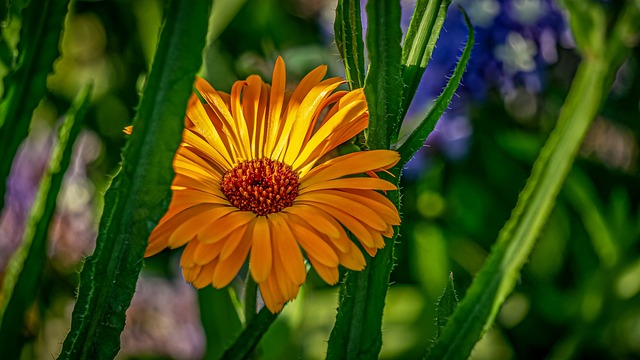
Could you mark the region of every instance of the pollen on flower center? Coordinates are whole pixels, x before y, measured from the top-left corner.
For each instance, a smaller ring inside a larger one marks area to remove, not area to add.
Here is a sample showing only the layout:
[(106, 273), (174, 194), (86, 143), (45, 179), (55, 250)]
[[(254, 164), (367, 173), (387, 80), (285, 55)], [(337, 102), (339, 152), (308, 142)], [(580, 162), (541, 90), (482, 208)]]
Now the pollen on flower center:
[(277, 212), (292, 205), (298, 194), (299, 177), (289, 165), (266, 158), (262, 158), (241, 162), (224, 174), (221, 185), (222, 191), (232, 205), (243, 211), (252, 211), (257, 215), (262, 216)]

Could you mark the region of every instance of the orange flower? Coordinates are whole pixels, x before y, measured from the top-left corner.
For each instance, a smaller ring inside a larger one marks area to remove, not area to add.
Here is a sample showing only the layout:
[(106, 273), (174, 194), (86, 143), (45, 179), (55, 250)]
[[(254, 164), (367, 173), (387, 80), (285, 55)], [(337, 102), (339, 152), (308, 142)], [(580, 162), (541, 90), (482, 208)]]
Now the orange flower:
[(355, 235), (364, 250), (372, 256), (385, 245), (383, 236), (393, 237), (393, 226), (401, 222), (394, 204), (377, 191), (396, 190), (395, 185), (376, 177), (375, 172), (388, 169), (398, 162), (399, 154), (389, 150), (360, 151), (320, 162), (327, 153), (365, 129), (368, 124), (367, 104), (362, 90), (335, 91), (344, 81), (338, 77), (322, 80), (326, 73), (326, 66), (317, 67), (303, 79), (292, 94), (285, 93), (285, 64), (280, 57), (276, 62), (271, 87), (255, 75), (234, 84), (230, 95), (215, 90), (203, 79), (197, 78), (195, 86), (204, 103), (194, 94), (189, 102), (183, 140), (173, 162), (176, 175), (172, 185), (173, 195), (170, 207), (151, 234), (145, 256), (154, 255), (167, 247), (176, 248), (187, 244), (180, 260), (185, 279), (199, 289), (209, 285), (220, 288), (229, 284), (249, 256), (250, 273), (258, 285), (265, 304), (272, 313), (280, 311), (286, 302), (295, 298), (306, 277), (305, 256), (321, 278), (329, 284), (334, 284), (339, 280), (338, 265), (360, 271), (366, 264), (362, 251), (349, 238), (345, 229)]

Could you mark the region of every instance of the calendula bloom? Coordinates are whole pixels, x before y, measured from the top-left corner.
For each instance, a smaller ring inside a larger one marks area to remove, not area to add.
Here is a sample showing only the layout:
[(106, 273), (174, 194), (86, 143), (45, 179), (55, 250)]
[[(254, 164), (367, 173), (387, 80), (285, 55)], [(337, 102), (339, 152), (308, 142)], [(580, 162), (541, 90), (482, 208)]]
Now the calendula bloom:
[(275, 65), (271, 87), (255, 75), (234, 84), (230, 95), (213, 89), (206, 81), (197, 77), (195, 86), (199, 95), (193, 94), (188, 105), (183, 138), (173, 163), (176, 175), (172, 185), (173, 195), (170, 207), (151, 234), (145, 256), (152, 256), (167, 247), (176, 248), (186, 244), (180, 262), (185, 279), (199, 289), (211, 284), (217, 288), (225, 287), (236, 275), (248, 257), (250, 273), (258, 285), (265, 304), (272, 313), (280, 311), (286, 302), (295, 298), (306, 277), (305, 256), (324, 281), (334, 285), (339, 279), (338, 265), (355, 270), (362, 270), (366, 263), (362, 251), (348, 236), (345, 228), (355, 235), (364, 250), (372, 256), (385, 245), (383, 237), (391, 237), (400, 221), (397, 209), (380, 191), (396, 190), (394, 185), (377, 177), (375, 172), (387, 170), (399, 161), (399, 154), (389, 150), (361, 151), (328, 159), (328, 153), (366, 128), (368, 124), (367, 104), (362, 90), (335, 91), (344, 81), (340, 78), (323, 79), (327, 66), (320, 66), (307, 75), (292, 93), (285, 92), (285, 64), (279, 57)]

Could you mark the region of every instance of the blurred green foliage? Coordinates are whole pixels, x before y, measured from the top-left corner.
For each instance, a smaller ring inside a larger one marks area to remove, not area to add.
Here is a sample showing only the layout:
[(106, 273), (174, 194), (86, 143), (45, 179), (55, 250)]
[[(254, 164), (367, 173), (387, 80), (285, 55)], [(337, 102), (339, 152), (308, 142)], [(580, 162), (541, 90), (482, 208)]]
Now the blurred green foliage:
[[(640, 357), (640, 65), (640, 49), (636, 46), (618, 73), (612, 89), (581, 150), (574, 168), (515, 288), (498, 315), (496, 323), (472, 352), (473, 359), (631, 359)], [(468, 115), (473, 129), (465, 157), (453, 159), (436, 143), (419, 154), (424, 161), (402, 179), (403, 222), (383, 322), (382, 359), (421, 359), (436, 335), (436, 303), (447, 283), (450, 270), (455, 275), (458, 298), (462, 300), (473, 277), (482, 266), (500, 229), (509, 217), (536, 157), (557, 117), (580, 58), (574, 50), (558, 48), (558, 62), (543, 70), (548, 79), (540, 94), (505, 97), (493, 88), (482, 102), (471, 102)], [(124, 142), (122, 127), (130, 124), (153, 58), (164, 6), (160, 0), (76, 1), (66, 21), (61, 54), (47, 83), (47, 95), (35, 115), (51, 125), (88, 81), (95, 83), (93, 102), (85, 129), (98, 137), (103, 151), (88, 167), (88, 177), (94, 186), (92, 211), (96, 220), (105, 186), (118, 167)], [(202, 73), (217, 89), (228, 91), (233, 81), (257, 73), (267, 77), (277, 54), (284, 55), (290, 79), (297, 79), (318, 64), (328, 64), (330, 73), (342, 74), (338, 51), (331, 47), (330, 21), (325, 18), (333, 7), (320, 0), (248, 0), (236, 11), (225, 12), (227, 26), (207, 45)], [(288, 306), (266, 334), (259, 349), (264, 359), (324, 358), (335, 315), (338, 287), (328, 287), (312, 273), (299, 298)], [(47, 263), (37, 306), (32, 306), (24, 333), (30, 341), (22, 358), (49, 358), (60, 351), (60, 345), (70, 326), (69, 304), (73, 302), (79, 263), (63, 269)], [(134, 359), (197, 358), (205, 352), (177, 353), (166, 350), (160, 342), (148, 341), (148, 348), (127, 348), (127, 339), (120, 357)], [(176, 254), (165, 253), (145, 261), (143, 272), (162, 278), (175, 278)], [(128, 326), (138, 328), (144, 319), (131, 310)], [(3, 37), (11, 43), (12, 29), (3, 27)], [(183, 308), (197, 313), (196, 303), (184, 303)], [(525, 114), (520, 110), (528, 106), (535, 110)], [(168, 317), (178, 309), (163, 309)]]

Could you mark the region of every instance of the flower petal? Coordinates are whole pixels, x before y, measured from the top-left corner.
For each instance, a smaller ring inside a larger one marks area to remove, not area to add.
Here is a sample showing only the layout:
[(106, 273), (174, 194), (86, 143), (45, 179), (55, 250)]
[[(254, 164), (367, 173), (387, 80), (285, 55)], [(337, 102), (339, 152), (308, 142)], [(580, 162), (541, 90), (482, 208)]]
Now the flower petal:
[(301, 178), (301, 186), (305, 187), (318, 182), (339, 178), (344, 176), (358, 174), (370, 171), (377, 171), (390, 168), (398, 162), (400, 157), (397, 152), (389, 150), (370, 150), (366, 151), (356, 152), (340, 156), (329, 160), (317, 166)]
[(322, 213), (311, 206), (303, 204), (294, 204), (293, 206), (283, 209), (283, 212), (294, 215), (312, 227), (317, 231), (331, 237), (340, 237), (339, 225), (334, 222), (332, 222)]
[(248, 224), (257, 217), (254, 213), (247, 211), (237, 211), (211, 221), (207, 226), (202, 229), (198, 235), (199, 240), (205, 243), (214, 243), (225, 238), (234, 231)]
[(303, 184), (307, 187), (301, 187), (299, 191), (302, 193), (309, 191), (331, 189), (352, 189), (375, 190), (397, 190), (396, 186), (385, 180), (375, 178), (363, 177), (358, 177), (354, 178), (344, 178), (317, 182), (311, 185)]
[(194, 255), (197, 248), (199, 244), (196, 239), (193, 241), (189, 242), (183, 251), (183, 252), (180, 259), (180, 266), (184, 268), (185, 267), (190, 267), (196, 265), (194, 261)]
[(320, 190), (299, 195), (295, 200), (301, 203), (323, 203), (335, 208), (343, 210), (360, 218), (362, 222), (377, 230), (383, 231), (387, 229), (387, 225), (383, 218), (373, 210), (354, 200), (344, 195), (344, 192), (340, 192), (335, 190)]
[(181, 246), (196, 236), (208, 222), (213, 219), (217, 219), (238, 210), (228, 206), (212, 206), (207, 208), (203, 208), (201, 212), (193, 214), (190, 218), (175, 227), (175, 229), (169, 238), (168, 242), (169, 248), (176, 248)]
[(217, 206), (212, 204), (199, 204), (185, 209), (175, 214), (167, 213), (160, 221), (150, 234), (149, 243), (144, 256), (150, 256), (156, 254), (169, 245), (169, 238), (171, 235), (180, 225), (194, 216)]
[(203, 288), (207, 286), (212, 283), (213, 274), (217, 266), (217, 260), (213, 260), (213, 261), (209, 263), (202, 267), (197, 277), (191, 284), (198, 289)]
[(214, 259), (218, 257), (225, 243), (223, 242), (219, 242), (208, 244), (196, 240), (189, 243), (197, 243), (198, 245), (194, 252), (193, 256), (193, 260), (195, 264), (200, 265), (204, 265), (210, 262)]
[(285, 64), (282, 58), (279, 55), (274, 66), (271, 91), (269, 101), (269, 110), (268, 121), (266, 125), (267, 129), (265, 146), (263, 156), (271, 157), (276, 143), (280, 136), (282, 126), (284, 122), (282, 119), (282, 110), (284, 105), (286, 80), (286, 71)]
[(274, 148), (273, 154), (271, 154), (271, 158), (281, 160), (284, 158), (286, 147), (289, 142), (291, 133), (295, 123), (298, 109), (303, 100), (312, 88), (318, 84), (326, 74), (327, 69), (327, 65), (321, 65), (305, 76), (296, 87), (288, 103), (288, 106), (285, 113), (285, 120), (279, 137)]
[(279, 256), (284, 264), (284, 268), (286, 273), (294, 284), (299, 285), (304, 283), (306, 276), (306, 270), (302, 253), (288, 225), (282, 222), (285, 221), (280, 214), (276, 213), (268, 216), (272, 223), (271, 229), (273, 238), (274, 252), (278, 252)]
[(242, 227), (235, 232), (233, 236), (239, 236), (241, 240), (234, 250), (229, 256), (222, 260), (220, 262), (213, 276), (213, 285), (217, 288), (223, 287), (229, 284), (237, 274), (244, 263), (251, 247), (251, 236), (253, 224), (249, 223), (246, 227)]
[(255, 223), (251, 236), (250, 270), (254, 280), (258, 283), (265, 281), (269, 275), (272, 265), (272, 254), (271, 237), (269, 227), (269, 222), (265, 216), (258, 216), (253, 222)]
[(336, 284), (339, 279), (339, 272), (337, 267), (332, 267), (324, 265), (323, 263), (312, 256), (308, 255), (309, 259), (317, 273), (327, 284), (332, 285)]
[(286, 216), (288, 226), (289, 226), (297, 241), (307, 253), (307, 256), (312, 256), (325, 265), (331, 267), (335, 267), (339, 265), (339, 260), (335, 252), (327, 243), (318, 232), (309, 229), (306, 224), (304, 224), (292, 216)]

